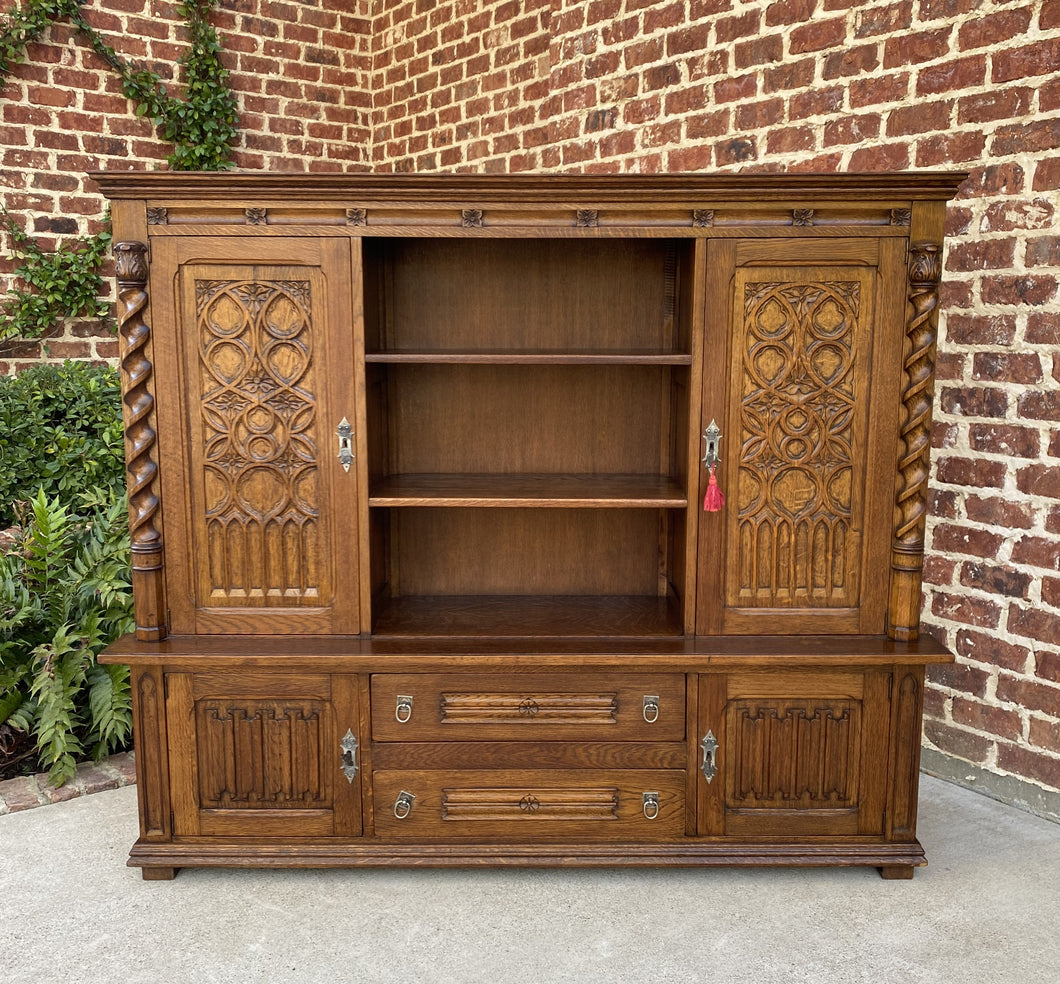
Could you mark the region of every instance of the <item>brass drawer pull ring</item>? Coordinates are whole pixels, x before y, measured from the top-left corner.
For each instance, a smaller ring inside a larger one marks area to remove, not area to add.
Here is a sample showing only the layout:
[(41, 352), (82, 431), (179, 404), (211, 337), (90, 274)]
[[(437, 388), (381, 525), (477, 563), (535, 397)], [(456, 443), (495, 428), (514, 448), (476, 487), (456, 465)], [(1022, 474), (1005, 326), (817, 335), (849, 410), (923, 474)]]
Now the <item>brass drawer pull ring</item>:
[(408, 817), (412, 810), (415, 798), (415, 795), (403, 789), (399, 794), (393, 808), (394, 816), (399, 820), (403, 820)]

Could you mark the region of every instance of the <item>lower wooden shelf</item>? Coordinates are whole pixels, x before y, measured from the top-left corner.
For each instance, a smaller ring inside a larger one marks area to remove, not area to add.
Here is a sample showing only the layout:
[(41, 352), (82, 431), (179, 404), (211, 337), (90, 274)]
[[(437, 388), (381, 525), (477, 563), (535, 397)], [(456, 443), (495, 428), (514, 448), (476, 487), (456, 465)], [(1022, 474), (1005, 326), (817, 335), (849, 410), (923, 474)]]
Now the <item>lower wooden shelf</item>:
[(469, 636), (555, 638), (619, 636), (627, 637), (680, 636), (682, 631), (678, 607), (672, 599), (653, 596), (547, 596), (475, 595), (471, 596), (405, 596), (384, 600), (373, 608), (377, 612), (373, 632), (374, 637), (402, 636), (439, 637)]

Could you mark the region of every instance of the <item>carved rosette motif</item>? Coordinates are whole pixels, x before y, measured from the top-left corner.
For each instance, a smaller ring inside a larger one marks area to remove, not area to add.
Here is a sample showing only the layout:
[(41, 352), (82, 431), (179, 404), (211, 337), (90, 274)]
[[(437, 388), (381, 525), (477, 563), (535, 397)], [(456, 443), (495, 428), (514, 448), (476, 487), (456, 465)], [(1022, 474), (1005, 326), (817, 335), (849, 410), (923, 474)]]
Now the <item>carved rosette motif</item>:
[(896, 208), (890, 210), (890, 225), (897, 226), (908, 227), (911, 222), (911, 209), (905, 208)]
[(891, 611), (891, 633), (893, 637), (915, 638), (923, 555), (930, 445), (930, 436), (939, 288), (942, 272), (942, 246), (934, 242), (917, 242), (910, 245), (908, 270), (909, 290), (909, 309), (904, 357), (903, 419), (901, 423), (898, 468), (898, 487), (895, 506), (892, 566), (901, 580), (903, 573), (913, 578), (903, 587), (899, 583), (892, 587), (892, 610), (896, 601), (896, 593), (906, 598), (906, 611)]
[(202, 387), (200, 410), (204, 455), (203, 473), (211, 598), (214, 604), (262, 604), (288, 606), (320, 602), (320, 535), (316, 483), (318, 478), (317, 413), (312, 387), (313, 362), (309, 281), (195, 281)]
[(165, 635), (164, 615), (161, 603), (161, 578), (163, 563), (162, 534), (155, 524), (160, 505), (158, 491), (158, 467), (153, 457), (157, 436), (150, 420), (154, 404), (152, 389), (153, 367), (146, 352), (150, 339), (150, 329), (142, 317), (147, 304), (148, 261), (146, 244), (124, 240), (115, 244), (114, 249), (119, 310), (119, 333), (121, 344), (121, 365), (125, 380), (125, 435), (132, 563), (136, 588), (136, 615), (137, 633), (141, 638), (158, 639)]
[(484, 224), (484, 217), (483, 210), (477, 209), (466, 208), (461, 210), (461, 226), (464, 228), (481, 228)]
[(148, 225), (166, 225), (168, 222), (168, 209), (164, 207), (148, 207), (146, 211)]
[(196, 703), (196, 727), (199, 738), (199, 802), (203, 809), (248, 808), (287, 809), (324, 809), (331, 806), (324, 742), (328, 735), (326, 706), (323, 702), (308, 699), (294, 702), (207, 700)]
[(798, 227), (806, 227), (814, 225), (814, 209), (794, 209), (792, 213), (792, 225)]
[(244, 211), (247, 223), (251, 225), (263, 225), (267, 224), (267, 209), (263, 208), (246, 208)]
[(347, 208), (345, 213), (347, 225), (356, 226), (364, 226), (367, 222), (367, 210), (364, 208)]
[(763, 607), (806, 606), (844, 606), (856, 597), (850, 542), (857, 518), (853, 514), (855, 460), (855, 330), (859, 315), (861, 285), (855, 280), (820, 283), (746, 283), (744, 302), (743, 392), (741, 399), (741, 454), (737, 478), (738, 510), (736, 519), (740, 561), (738, 574), (739, 604)]
[(715, 210), (711, 209), (694, 209), (692, 215), (692, 223), (694, 228), (702, 228), (713, 227), (715, 220)]
[(578, 209), (576, 213), (576, 225), (581, 228), (596, 228), (599, 224), (599, 212), (595, 209)]

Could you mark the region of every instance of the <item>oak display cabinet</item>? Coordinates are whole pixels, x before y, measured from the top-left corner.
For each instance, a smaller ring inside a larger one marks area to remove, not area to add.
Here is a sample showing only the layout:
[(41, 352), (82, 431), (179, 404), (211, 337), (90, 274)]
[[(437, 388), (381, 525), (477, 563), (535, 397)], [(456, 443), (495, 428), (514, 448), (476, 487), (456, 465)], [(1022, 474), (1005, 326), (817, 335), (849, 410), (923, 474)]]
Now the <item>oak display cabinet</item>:
[(909, 877), (925, 857), (915, 832), (924, 665), (952, 657), (918, 632), (933, 371), (945, 204), (964, 175), (944, 173), (855, 175), (469, 176), (121, 173), (93, 176), (113, 204), (137, 629), (103, 656), (132, 666), (141, 833), (129, 859), (148, 878), (170, 878), (180, 866), (529, 865), (873, 865), (888, 877)]

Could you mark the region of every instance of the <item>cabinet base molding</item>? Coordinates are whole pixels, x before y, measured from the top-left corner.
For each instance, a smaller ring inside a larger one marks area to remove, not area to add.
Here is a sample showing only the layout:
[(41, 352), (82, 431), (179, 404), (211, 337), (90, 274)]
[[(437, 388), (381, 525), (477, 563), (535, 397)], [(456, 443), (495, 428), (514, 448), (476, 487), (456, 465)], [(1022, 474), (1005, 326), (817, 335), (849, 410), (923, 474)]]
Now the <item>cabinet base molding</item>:
[(913, 869), (928, 864), (920, 842), (896, 844), (803, 841), (789, 844), (740, 843), (588, 844), (439, 845), (435, 844), (253, 845), (240, 844), (188, 845), (162, 845), (138, 841), (131, 851), (128, 866), (142, 868), (144, 880), (167, 879), (180, 867), (303, 868), (404, 867), (412, 868), (555, 867), (605, 868), (620, 867), (878, 867), (883, 878), (911, 878)]

